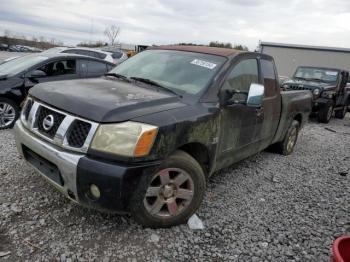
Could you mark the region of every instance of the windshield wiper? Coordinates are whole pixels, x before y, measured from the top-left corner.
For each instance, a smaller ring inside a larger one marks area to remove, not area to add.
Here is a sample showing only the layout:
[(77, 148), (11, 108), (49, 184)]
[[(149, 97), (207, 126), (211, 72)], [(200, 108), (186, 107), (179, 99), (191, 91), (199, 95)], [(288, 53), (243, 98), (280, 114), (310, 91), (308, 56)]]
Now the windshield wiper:
[(168, 88), (153, 80), (145, 78), (135, 77), (130, 77), (130, 79), (134, 79), (133, 80), (141, 82), (158, 87), (162, 88), (162, 89), (174, 94), (177, 96), (178, 96), (182, 97), (183, 96), (179, 94), (171, 89)]
[(130, 79), (127, 77), (123, 75), (115, 73), (107, 73), (103, 75), (107, 76), (111, 76), (115, 77), (119, 79), (126, 80), (124, 81), (130, 82)]

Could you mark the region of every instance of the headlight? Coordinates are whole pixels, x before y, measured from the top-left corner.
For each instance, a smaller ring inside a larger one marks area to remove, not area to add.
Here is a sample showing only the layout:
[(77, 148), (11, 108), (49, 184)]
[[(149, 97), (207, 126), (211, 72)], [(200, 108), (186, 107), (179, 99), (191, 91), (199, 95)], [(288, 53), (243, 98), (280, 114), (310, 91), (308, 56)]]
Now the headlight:
[(287, 83), (286, 85), (285, 83), (282, 87), (285, 89), (289, 88), (288, 87)]
[(320, 89), (317, 88), (313, 90), (313, 95), (318, 96), (320, 95)]
[(93, 139), (91, 146), (92, 149), (104, 152), (123, 156), (134, 157), (138, 157), (148, 155), (152, 147), (158, 131), (158, 127), (146, 124), (134, 122), (123, 122), (125, 123), (111, 124), (104, 124), (100, 125)]

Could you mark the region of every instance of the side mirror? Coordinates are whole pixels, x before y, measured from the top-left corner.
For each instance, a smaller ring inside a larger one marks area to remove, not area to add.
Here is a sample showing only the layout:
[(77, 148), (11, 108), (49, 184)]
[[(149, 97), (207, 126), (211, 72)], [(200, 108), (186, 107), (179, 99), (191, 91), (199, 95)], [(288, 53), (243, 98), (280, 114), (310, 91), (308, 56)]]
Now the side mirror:
[(259, 84), (252, 83), (249, 90), (247, 101), (246, 105), (252, 107), (260, 107), (262, 106), (264, 91), (264, 86)]
[(45, 77), (47, 76), (45, 72), (41, 70), (35, 70), (33, 71), (27, 75), (29, 78), (40, 78)]

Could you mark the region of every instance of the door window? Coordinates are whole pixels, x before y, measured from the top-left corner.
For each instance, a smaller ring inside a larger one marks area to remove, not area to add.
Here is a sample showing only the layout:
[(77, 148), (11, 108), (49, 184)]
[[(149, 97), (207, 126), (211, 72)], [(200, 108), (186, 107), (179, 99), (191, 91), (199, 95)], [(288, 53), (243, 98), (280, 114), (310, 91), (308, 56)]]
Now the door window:
[(43, 71), (46, 75), (48, 77), (76, 74), (76, 62), (74, 59), (71, 59), (67, 60), (62, 60), (49, 63), (37, 69)]
[(105, 63), (103, 63), (95, 61), (89, 61), (88, 66), (88, 73), (91, 74), (102, 74), (107, 72), (107, 67)]
[(276, 93), (276, 79), (275, 68), (273, 62), (268, 60), (262, 59), (261, 62), (261, 66), (262, 74), (264, 79), (265, 95), (267, 97), (271, 97), (275, 95)]
[(91, 51), (93, 57), (100, 59), (102, 59), (102, 60), (106, 58), (107, 55), (102, 53)]
[(245, 92), (249, 92), (250, 85), (253, 83), (258, 83), (259, 79), (258, 78), (258, 67), (257, 60), (255, 59), (248, 59), (238, 63), (232, 70), (226, 80), (228, 85), (226, 85), (228, 89), (236, 90)]
[(116, 52), (112, 54), (112, 58), (117, 59), (118, 59), (122, 58), (123, 54), (122, 52)]

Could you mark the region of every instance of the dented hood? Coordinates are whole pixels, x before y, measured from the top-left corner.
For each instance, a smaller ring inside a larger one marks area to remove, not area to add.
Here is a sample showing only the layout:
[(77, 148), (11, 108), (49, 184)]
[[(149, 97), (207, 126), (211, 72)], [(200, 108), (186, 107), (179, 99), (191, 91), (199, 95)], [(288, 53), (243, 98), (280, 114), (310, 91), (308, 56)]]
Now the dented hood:
[(30, 90), (31, 95), (45, 103), (61, 110), (90, 120), (102, 123), (121, 122), (145, 115), (185, 106), (177, 96), (165, 91), (159, 91), (152, 87), (140, 87), (130, 83), (104, 78), (99, 78), (95, 79), (91, 79), (64, 81), (39, 84)]

